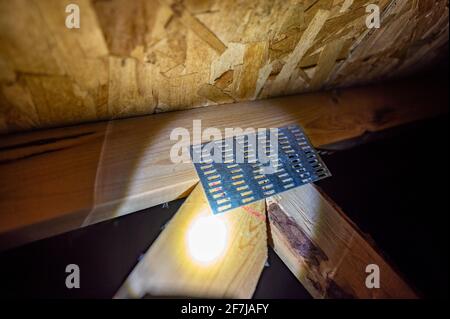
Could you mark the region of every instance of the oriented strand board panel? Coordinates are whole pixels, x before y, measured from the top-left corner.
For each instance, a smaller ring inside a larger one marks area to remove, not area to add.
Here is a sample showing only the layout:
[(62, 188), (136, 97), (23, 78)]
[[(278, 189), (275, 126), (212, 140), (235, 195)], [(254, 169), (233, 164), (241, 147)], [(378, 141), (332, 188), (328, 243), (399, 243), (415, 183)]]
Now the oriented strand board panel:
[(198, 184), (132, 272), (118, 292), (115, 298), (131, 298), (142, 297), (146, 294), (161, 296), (176, 296), (221, 298), (251, 298), (267, 259), (267, 234), (265, 208), (265, 200), (260, 201), (241, 207), (219, 216), (213, 215), (210, 209), (201, 184)]
[[(271, 241), (274, 249), (291, 271), (299, 280), (314, 298), (417, 298), (416, 294), (366, 238), (362, 234), (356, 225), (351, 222), (337, 206), (313, 185), (309, 184), (274, 196), (267, 199), (267, 208), (270, 225)], [(368, 276), (373, 270), (366, 272), (367, 265), (376, 265), (379, 270), (379, 287), (370, 289), (366, 284), (366, 279), (370, 283), (377, 283)]]
[[(209, 0), (0, 0), (0, 132), (7, 132), (147, 114), (264, 98), (354, 84), (409, 72), (430, 62), (440, 54), (448, 42), (448, 1), (442, 0)], [(71, 2), (80, 6), (81, 29), (66, 29), (66, 6)], [(369, 30), (366, 26), (367, 4), (378, 4), (381, 16), (381, 28)]]

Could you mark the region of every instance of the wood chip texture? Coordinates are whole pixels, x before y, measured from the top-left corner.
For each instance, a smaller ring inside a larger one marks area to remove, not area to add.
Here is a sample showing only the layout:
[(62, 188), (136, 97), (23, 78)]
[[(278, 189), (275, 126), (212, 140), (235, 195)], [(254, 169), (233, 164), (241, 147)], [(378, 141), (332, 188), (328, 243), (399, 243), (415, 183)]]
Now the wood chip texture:
[[(442, 55), (448, 43), (448, 0), (209, 0), (14, 0), (0, 0), (0, 133), (110, 119), (244, 101), (359, 84), (407, 73), (427, 65)], [(72, 2), (80, 7), (80, 29), (65, 28), (66, 6)], [(366, 6), (374, 3), (380, 7), (381, 25), (379, 29), (368, 29)]]

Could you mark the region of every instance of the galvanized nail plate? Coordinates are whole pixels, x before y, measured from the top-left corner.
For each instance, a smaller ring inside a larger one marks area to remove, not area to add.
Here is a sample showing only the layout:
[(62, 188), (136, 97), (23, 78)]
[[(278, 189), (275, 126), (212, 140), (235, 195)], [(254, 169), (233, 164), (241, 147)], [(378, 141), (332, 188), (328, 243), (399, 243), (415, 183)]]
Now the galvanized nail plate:
[(245, 134), (226, 139), (191, 146), (190, 150), (193, 162), (209, 203), (214, 214), (222, 213), (233, 209), (300, 186), (331, 176), (330, 172), (311, 144), (301, 127), (296, 125), (291, 126)]

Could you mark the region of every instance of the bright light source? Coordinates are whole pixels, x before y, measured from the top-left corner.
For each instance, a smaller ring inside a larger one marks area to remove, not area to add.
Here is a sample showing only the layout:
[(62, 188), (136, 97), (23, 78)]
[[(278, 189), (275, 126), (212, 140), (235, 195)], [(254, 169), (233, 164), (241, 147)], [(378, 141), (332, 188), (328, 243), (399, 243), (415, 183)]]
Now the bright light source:
[(196, 219), (190, 226), (187, 235), (188, 250), (192, 258), (198, 262), (208, 264), (212, 262), (220, 256), (224, 251), (227, 245), (227, 227), (224, 220), (219, 216), (210, 215), (212, 216), (202, 216)]

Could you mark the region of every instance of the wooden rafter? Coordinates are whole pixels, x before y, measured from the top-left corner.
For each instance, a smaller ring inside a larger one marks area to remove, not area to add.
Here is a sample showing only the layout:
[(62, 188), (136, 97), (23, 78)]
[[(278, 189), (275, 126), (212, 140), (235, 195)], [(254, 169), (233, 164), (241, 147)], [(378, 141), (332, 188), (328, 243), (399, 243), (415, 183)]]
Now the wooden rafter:
[[(416, 294), (386, 260), (374, 246), (333, 202), (311, 184), (290, 190), (258, 202), (236, 209), (224, 214), (213, 216), (205, 197), (202, 186), (198, 184), (179, 210), (131, 273), (116, 295), (116, 298), (134, 298), (146, 295), (167, 296), (251, 298), (255, 289), (267, 257), (267, 246), (269, 242), (280, 258), (314, 298), (417, 298)], [(216, 244), (219, 239), (211, 228), (195, 229), (195, 222), (203, 219), (226, 225), (227, 238), (222, 250), (215, 258), (206, 263), (197, 260), (191, 251), (189, 236), (193, 230), (199, 236), (202, 253), (208, 252), (208, 243), (212, 243), (211, 249), (217, 249)], [(378, 267), (379, 282), (377, 287), (368, 286), (366, 282), (369, 276), (367, 269), (368, 265)], [(266, 224), (266, 208), (268, 219)]]
[[(162, 232), (130, 275), (116, 295), (116, 298), (142, 297), (146, 294), (169, 296), (248, 298), (252, 296), (267, 258), (267, 246), (265, 204), (263, 200), (218, 216), (212, 215), (201, 185), (198, 184), (169, 223)], [(201, 242), (195, 242), (191, 245), (200, 245), (199, 252), (204, 255), (195, 257), (195, 247), (189, 247), (189, 236), (191, 229), (195, 232), (194, 236)], [(217, 238), (215, 223), (219, 223), (223, 228), (226, 241), (222, 247), (217, 246), (223, 238)], [(196, 223), (205, 221), (201, 226), (194, 230)], [(210, 224), (207, 220), (215, 222)], [(209, 256), (204, 254), (213, 254)]]
[(186, 196), (198, 181), (193, 164), (173, 164), (169, 156), (171, 147), (177, 142), (168, 139), (173, 128), (184, 127), (192, 133), (192, 120), (202, 120), (202, 127), (215, 127), (222, 130), (227, 127), (278, 127), (296, 123), (302, 125), (315, 146), (333, 143), (435, 115), (447, 111), (448, 96), (444, 96), (440, 87), (413, 82), (388, 86), (376, 86), (250, 102), (235, 103), (224, 108), (219, 106), (106, 122), (81, 125), (2, 137), (0, 144), (0, 249), (8, 248), (149, 207)]
[[(271, 244), (278, 255), (314, 298), (418, 298), (415, 293), (398, 274), (373, 245), (335, 204), (315, 187), (309, 184), (272, 197), (267, 199), (267, 208), (270, 227)], [(370, 272), (365, 269), (370, 265), (376, 265), (379, 270), (380, 279), (378, 288), (365, 285)]]

